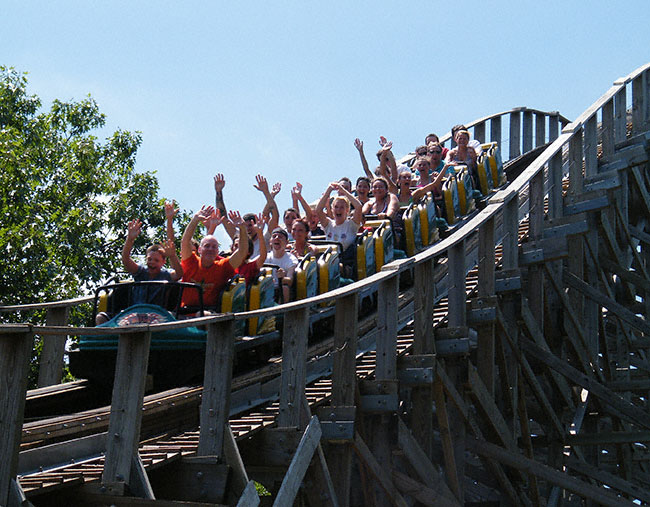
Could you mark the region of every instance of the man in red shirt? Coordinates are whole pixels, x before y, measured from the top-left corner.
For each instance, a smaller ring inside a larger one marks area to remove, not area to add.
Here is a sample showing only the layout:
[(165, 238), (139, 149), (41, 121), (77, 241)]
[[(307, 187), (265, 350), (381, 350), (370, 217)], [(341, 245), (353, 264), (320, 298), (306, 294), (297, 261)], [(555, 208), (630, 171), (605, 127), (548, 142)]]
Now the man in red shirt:
[[(211, 235), (207, 235), (201, 240), (198, 251), (198, 255), (193, 251), (191, 241), (197, 226), (199, 222), (206, 220), (212, 215), (214, 208), (210, 206), (203, 206), (194, 216), (184, 231), (181, 242), (181, 264), (183, 268), (183, 281), (200, 284), (203, 288), (203, 298), (204, 306), (215, 308), (217, 303), (219, 293), (224, 287), (230, 278), (234, 276), (236, 268), (240, 266), (248, 254), (248, 238), (244, 221), (238, 224), (240, 238), (245, 238), (239, 242), (239, 246), (229, 257), (219, 258), (219, 245), (217, 239)], [(183, 306), (195, 306), (199, 304), (197, 291), (185, 290), (183, 296)]]

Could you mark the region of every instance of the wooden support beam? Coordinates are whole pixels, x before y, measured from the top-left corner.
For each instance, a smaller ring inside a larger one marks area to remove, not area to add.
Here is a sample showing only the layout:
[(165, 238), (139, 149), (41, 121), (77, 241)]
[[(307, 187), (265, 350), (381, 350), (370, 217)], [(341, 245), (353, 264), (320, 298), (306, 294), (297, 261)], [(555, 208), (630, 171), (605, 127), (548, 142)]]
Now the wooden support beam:
[[(40, 360), (37, 386), (42, 387), (61, 383), (64, 363), (65, 344), (67, 339), (67, 335), (48, 335), (47, 338), (42, 338), (43, 344)], [(54, 307), (47, 310), (46, 321), (46, 326), (64, 326), (67, 324), (68, 312), (69, 307)]]
[(197, 452), (197, 456), (222, 456), (224, 440), (224, 433), (229, 416), (233, 358), (234, 350), (234, 320), (225, 320), (208, 325), (206, 344), (204, 379), (200, 417), (200, 427), (199, 442)]
[(612, 409), (632, 422), (645, 428), (650, 428), (650, 421), (645, 410), (638, 407), (627, 401), (613, 391), (578, 370), (565, 361), (546, 351), (539, 347), (531, 341), (527, 340), (520, 340), (520, 344), (523, 350), (556, 371), (562, 374), (573, 383), (582, 387), (587, 390)]
[[(358, 318), (358, 295), (355, 293), (336, 300), (334, 332), (334, 342), (332, 384), (332, 399), (331, 404), (336, 407), (346, 406), (351, 407), (355, 405), (356, 380), (356, 361)], [(351, 484), (350, 480), (352, 465), (353, 453), (350, 445), (333, 445), (328, 448), (327, 457), (332, 473), (332, 480), (341, 506), (345, 507), (349, 505), (350, 491)]]
[(33, 344), (33, 333), (30, 325), (0, 325), (0, 476), (0, 505), (7, 505), (9, 500), (12, 487), (12, 481), (16, 478), (26, 395), (29, 363)]
[[(412, 350), (412, 354), (418, 355), (435, 354), (433, 323), (433, 317), (435, 290), (435, 285), (433, 281), (434, 259), (415, 265), (414, 272), (414, 336)], [(430, 459), (432, 455), (432, 441), (433, 425), (431, 408), (433, 403), (433, 396), (432, 385), (413, 388), (411, 395), (412, 401), (412, 420), (413, 430), (416, 440)]]
[[(530, 420), (527, 409), (527, 404), (523, 382), (523, 376), (520, 371), (518, 375), (518, 381), (519, 385), (518, 392), (520, 399), (517, 405), (518, 409), (519, 420), (521, 431), (521, 437), (524, 447), (524, 452), (527, 458), (534, 459), (534, 455), (532, 441), (531, 437)], [(540, 496), (539, 485), (535, 474), (528, 474), (529, 488), (531, 492), (534, 505), (540, 507), (542, 504)]]
[(526, 153), (532, 150), (533, 146), (533, 112), (526, 109), (523, 113), (523, 153)]
[(408, 505), (395, 487), (387, 470), (384, 470), (377, 461), (359, 434), (357, 432), (353, 446), (354, 450), (361, 462), (365, 465), (368, 470), (375, 478), (386, 495), (393, 505), (400, 507), (407, 507)]
[(422, 449), (404, 422), (399, 417), (398, 422), (398, 445), (420, 480), (426, 487), (431, 489), (439, 499), (439, 501), (444, 502), (448, 505), (460, 505), (445, 482), (439, 471), (435, 469), (427, 454)]
[(596, 114), (595, 113), (585, 122), (584, 139), (584, 149), (585, 171), (585, 178), (594, 175), (598, 172), (597, 147), (598, 143), (597, 122)]
[(546, 144), (546, 115), (543, 113), (535, 113), (535, 146), (539, 147)]
[(615, 112), (614, 123), (615, 143), (619, 143), (625, 141), (626, 138), (627, 120), (626, 87), (624, 85), (616, 94), (614, 98)]
[(475, 139), (481, 143), (485, 143), (486, 136), (485, 138), (486, 125), (485, 122), (480, 122), (474, 126), (474, 139)]
[(592, 287), (570, 273), (565, 273), (563, 279), (567, 286), (576, 290), (603, 306), (622, 320), (633, 327), (642, 331), (647, 334), (650, 334), (650, 325), (643, 319), (637, 316), (615, 301), (604, 295)]
[(564, 436), (565, 430), (546, 395), (537, 378), (526, 358), (515, 344), (514, 339), (503, 314), (498, 309), (497, 314), (497, 321), (503, 334), (513, 351), (514, 356), (521, 367), (523, 374), (531, 388), (535, 397), (544, 410), (550, 422), (550, 428), (552, 428), (561, 440)]
[(118, 347), (107, 440), (107, 447), (102, 478), (102, 484), (119, 491), (119, 484), (126, 484), (131, 476), (131, 470), (134, 456), (137, 454), (141, 427), (142, 411), (151, 337), (151, 331), (136, 333), (123, 333), (119, 335)]
[(259, 496), (256, 489), (254, 481), (249, 481), (246, 486), (240, 498), (235, 507), (257, 507), (260, 502)]
[(301, 406), (305, 391), (306, 379), (307, 345), (309, 330), (309, 310), (306, 306), (284, 314), (283, 347), (280, 400), (278, 423), (279, 427), (300, 427)]
[(650, 219), (650, 194), (647, 189), (644, 182), (643, 178), (640, 172), (638, 167), (631, 167), (630, 172), (641, 197), (641, 202), (643, 205), (643, 209), (646, 214), (646, 217)]
[(250, 482), (232, 430), (229, 424), (226, 424), (226, 429), (224, 435), (223, 450), (223, 454), (226, 460), (226, 463), (231, 467), (232, 473), (229, 490), (236, 496), (244, 496)]
[(498, 143), (500, 150), (504, 150), (501, 145), (502, 133), (502, 129), (501, 116), (497, 116), (490, 120), (490, 141)]
[(437, 375), (433, 385), (436, 412), (442, 448), (443, 450), (445, 470), (449, 486), (459, 502), (462, 502), (463, 495), (461, 488), (456, 466), (453, 443), (450, 428), (449, 419), (447, 411), (447, 404), (445, 398), (442, 379)]
[(586, 483), (570, 476), (564, 472), (552, 468), (548, 466), (479, 439), (468, 439), (468, 449), (481, 455), (488, 457), (524, 473), (531, 473), (543, 480), (557, 485), (582, 497), (593, 500), (599, 504), (615, 507), (629, 506), (629, 502), (619, 498), (603, 488)]
[(601, 130), (602, 148), (603, 157), (608, 160), (614, 153), (615, 138), (614, 133), (614, 102), (612, 98), (603, 105), (602, 112)]
[(396, 470), (392, 470), (392, 480), (398, 490), (416, 500), (419, 505), (434, 507), (440, 507), (444, 506), (449, 507), (460, 505), (455, 500), (451, 501), (444, 497), (441, 497), (436, 491), (413, 479), (407, 475)]
[(313, 416), (310, 421), (304, 433), (276, 497), (273, 505), (279, 507), (292, 505), (295, 499), (303, 479), (317, 447), (320, 441), (321, 434), (320, 425), (317, 417)]
[(521, 155), (521, 112), (518, 110), (510, 113), (509, 136), (509, 159), (511, 160), (516, 158)]

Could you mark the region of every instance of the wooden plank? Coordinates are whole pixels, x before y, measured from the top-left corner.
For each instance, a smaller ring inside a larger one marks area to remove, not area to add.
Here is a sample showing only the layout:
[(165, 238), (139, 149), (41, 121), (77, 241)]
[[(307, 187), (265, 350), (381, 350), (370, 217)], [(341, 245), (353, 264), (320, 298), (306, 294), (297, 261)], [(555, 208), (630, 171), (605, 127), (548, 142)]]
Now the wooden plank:
[(556, 434), (562, 439), (565, 432), (563, 427), (544, 391), (539, 383), (537, 378), (526, 358), (521, 352), (519, 348), (515, 346), (514, 339), (511, 332), (508, 328), (505, 318), (499, 309), (497, 309), (497, 323), (499, 324), (505, 338), (513, 351), (513, 355), (521, 366), (522, 372), (531, 388), (535, 397), (542, 407), (547, 415), (550, 422), (550, 427), (555, 430)]
[(140, 456), (137, 451), (133, 456), (131, 471), (128, 483), (130, 492), (135, 496), (141, 497), (147, 499), (155, 500), (155, 496), (152, 487)]
[(468, 448), (472, 451), (496, 460), (508, 466), (526, 473), (530, 473), (545, 481), (555, 484), (582, 497), (593, 500), (600, 504), (615, 507), (629, 506), (629, 502), (619, 498), (601, 487), (594, 486), (574, 478), (563, 472), (554, 469), (548, 466), (484, 441), (476, 439), (468, 439)]
[(356, 433), (353, 447), (355, 452), (367, 469), (378, 481), (379, 485), (393, 504), (400, 507), (407, 507), (408, 505), (402, 496), (399, 494), (386, 470), (381, 467), (359, 434)]
[(301, 308), (284, 314), (283, 345), (280, 400), (278, 423), (279, 427), (291, 427), (300, 425), (300, 414), (306, 379), (307, 345), (309, 330), (309, 313), (307, 308)]
[(239, 495), (244, 496), (250, 482), (242, 459), (232, 430), (230, 424), (226, 424), (226, 429), (224, 434), (223, 453), (227, 464), (232, 468), (232, 475), (229, 490), (233, 491), (235, 495)]
[(501, 143), (502, 135), (502, 129), (501, 116), (496, 116), (498, 117), (493, 117), (490, 121), (490, 141), (498, 143), (500, 151), (502, 149)]
[(626, 138), (627, 118), (626, 91), (625, 86), (622, 86), (616, 93), (614, 97), (615, 113), (614, 121), (615, 143), (623, 142)]
[(201, 406), (199, 442), (197, 452), (197, 456), (222, 456), (225, 430), (229, 415), (231, 386), (234, 351), (234, 319), (210, 324), (207, 331), (203, 389)]
[(559, 112), (554, 114), (549, 113), (549, 142), (553, 142), (554, 140), (558, 138), (559, 132)]
[(549, 179), (549, 217), (552, 219), (557, 219), (561, 217), (563, 213), (563, 208), (562, 167), (562, 154), (561, 151), (552, 156), (548, 163)]
[[(53, 335), (43, 340), (43, 345), (40, 360), (38, 380), (37, 387), (42, 387), (61, 383), (64, 360), (65, 344), (67, 339), (67, 335)], [(68, 312), (69, 307), (56, 307), (47, 309), (46, 320), (47, 326), (63, 326), (67, 324)]]
[(273, 504), (275, 506), (281, 507), (285, 506), (292, 505), (295, 499), (302, 481), (316, 449), (320, 441), (321, 433), (320, 425), (317, 417), (313, 415), (303, 435)]
[(645, 130), (644, 111), (644, 103), (646, 99), (644, 87), (644, 72), (634, 78), (632, 82), (632, 135), (637, 135)]
[(11, 481), (16, 478), (26, 395), (29, 366), (33, 342), (33, 335), (29, 325), (19, 333), (0, 328), (0, 476), (0, 505), (7, 505), (11, 489)]
[(443, 451), (445, 471), (449, 485), (453, 493), (458, 500), (463, 498), (455, 460), (454, 450), (446, 404), (443, 387), (443, 383), (441, 378), (437, 373), (433, 388), (435, 404), (441, 443)]
[(448, 263), (448, 275), (449, 279), (448, 294), (448, 318), (450, 327), (460, 327), (466, 325), (466, 302), (467, 298), (466, 285), (466, 271), (465, 246), (463, 240), (452, 247), (449, 252)]
[(523, 115), (523, 153), (526, 153), (532, 150), (533, 146), (533, 115), (532, 111), (528, 110), (524, 110)]
[(546, 144), (546, 114), (537, 112), (535, 115), (535, 146), (538, 147)]
[(610, 432), (588, 433), (567, 434), (566, 441), (567, 445), (576, 446), (601, 446), (626, 443), (628, 444), (639, 443), (650, 443), (650, 431), (608, 431)]
[(582, 293), (587, 297), (595, 301), (604, 307), (631, 326), (642, 331), (647, 334), (650, 334), (650, 325), (643, 319), (637, 316), (632, 312), (628, 310), (622, 305), (611, 299), (576, 277), (570, 273), (565, 273), (563, 277), (564, 282), (570, 287)]
[(544, 350), (528, 340), (520, 340), (520, 344), (523, 350), (563, 375), (573, 383), (582, 387), (598, 398), (606, 405), (619, 412), (629, 420), (645, 428), (650, 428), (650, 421), (645, 410), (635, 406), (592, 378), (586, 375), (570, 365), (565, 361)]
[(510, 113), (509, 134), (509, 159), (511, 160), (516, 158), (521, 155), (521, 149), (520, 145), (521, 135), (520, 131), (521, 129), (521, 114), (520, 110), (514, 110)]
[(439, 497), (439, 501), (445, 504), (459, 506), (458, 502), (440, 474), (434, 467), (428, 456), (422, 449), (414, 437), (400, 417), (398, 420), (398, 445), (403, 451), (405, 456), (418, 476), (421, 482), (433, 491)]
[(102, 484), (126, 483), (131, 475), (132, 459), (137, 452), (141, 426), (142, 410), (151, 336), (150, 332), (134, 334), (120, 334), (118, 344), (114, 385), (113, 389), (107, 441), (107, 447), (102, 478)]
[(257, 507), (260, 502), (259, 496), (257, 493), (255, 485), (253, 481), (249, 481), (246, 486), (236, 506), (237, 507)]
[(632, 167), (630, 171), (641, 196), (641, 202), (647, 217), (650, 218), (650, 194), (647, 189), (645, 185), (642, 177), (638, 167)]
[(569, 141), (569, 153), (568, 157), (569, 169), (569, 188), (568, 193), (571, 195), (579, 195), (583, 190), (583, 182), (584, 178), (583, 171), (583, 131), (581, 127), (575, 130)]
[(603, 156), (607, 159), (613, 156), (615, 143), (614, 138), (614, 102), (612, 98), (603, 105), (602, 111), (601, 132)]
[(485, 122), (480, 122), (474, 126), (474, 132), (473, 130), (474, 138), (475, 139), (481, 143), (485, 143), (485, 136), (486, 126)]
[[(416, 355), (431, 354), (435, 353), (433, 322), (433, 317), (435, 290), (435, 286), (433, 282), (434, 258), (416, 265), (414, 269), (414, 335), (411, 353)], [(433, 393), (431, 385), (430, 386), (414, 387), (411, 393), (412, 404), (412, 428), (416, 439), (428, 457), (432, 456), (432, 441), (433, 420), (431, 408), (433, 403)]]
[(596, 114), (595, 113), (585, 122), (584, 133), (584, 148), (585, 170), (585, 177), (594, 176), (598, 171), (597, 148), (598, 143), (597, 122)]
[(460, 505), (455, 501), (451, 501), (441, 496), (434, 490), (404, 474), (396, 470), (392, 470), (392, 480), (398, 490), (416, 500), (419, 505), (434, 507), (448, 506), (448, 507)]
[[(527, 458), (534, 459), (534, 455), (532, 441), (531, 437), (530, 420), (527, 409), (527, 402), (523, 382), (523, 375), (519, 372), (517, 377), (518, 383), (518, 393), (520, 398), (517, 405), (518, 409), (518, 413), (521, 432), (521, 438), (524, 448), (524, 452)], [(528, 474), (529, 486), (533, 499), (533, 504), (538, 507), (541, 507), (541, 501), (538, 482), (536, 477), (532, 474)]]
[[(380, 380), (396, 378), (397, 336), (397, 322), (398, 312), (397, 312), (399, 292), (399, 276), (394, 276), (381, 282), (378, 287), (377, 306), (376, 363), (375, 377)], [(428, 285), (433, 285), (430, 281)]]

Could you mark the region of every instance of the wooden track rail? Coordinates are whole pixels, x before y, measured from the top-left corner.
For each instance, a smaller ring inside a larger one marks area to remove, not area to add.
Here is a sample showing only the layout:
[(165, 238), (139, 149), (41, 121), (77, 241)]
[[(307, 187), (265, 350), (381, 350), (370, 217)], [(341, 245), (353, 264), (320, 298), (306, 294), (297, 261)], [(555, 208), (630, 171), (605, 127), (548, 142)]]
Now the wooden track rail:
[[(513, 160), (537, 148), (543, 152), (504, 189), (494, 194), (484, 209), (469, 218), (448, 237), (409, 259), (393, 262), (369, 278), (321, 296), (255, 312), (208, 317), (177, 323), (121, 328), (115, 380), (104, 456), (54, 470), (18, 475), (18, 462), (28, 366), (34, 334), (46, 342), (79, 333), (101, 335), (115, 330), (68, 327), (62, 309), (80, 301), (49, 304), (47, 325), (1, 324), (0, 333), (0, 505), (75, 503), (127, 505), (179, 501), (207, 504), (258, 505), (251, 478), (269, 487), (276, 505), (289, 505), (296, 500), (308, 505), (458, 505), (468, 502), (502, 502), (517, 505), (552, 505), (583, 500), (611, 506), (650, 501), (649, 423), (650, 363), (648, 359), (650, 299), (650, 183), (648, 161), (650, 146), (650, 63), (619, 80), (575, 121), (568, 123), (558, 114), (519, 108), (470, 123), (476, 137), (501, 141), (503, 117), (507, 120), (509, 157)], [(206, 325), (208, 336), (199, 431), (141, 442), (141, 423), (149, 340), (153, 331), (184, 325)], [(255, 316), (283, 314), (283, 354), (277, 401), (230, 419), (234, 322)], [(309, 306), (327, 302), (335, 305), (331, 376), (308, 379)], [(358, 355), (360, 294), (376, 291), (377, 307), (372, 351)], [(405, 308), (399, 280), (413, 278), (412, 305)], [(405, 312), (413, 316), (408, 328), (399, 326)], [(58, 354), (45, 367), (59, 372)], [(0, 311), (37, 309), (34, 305)]]

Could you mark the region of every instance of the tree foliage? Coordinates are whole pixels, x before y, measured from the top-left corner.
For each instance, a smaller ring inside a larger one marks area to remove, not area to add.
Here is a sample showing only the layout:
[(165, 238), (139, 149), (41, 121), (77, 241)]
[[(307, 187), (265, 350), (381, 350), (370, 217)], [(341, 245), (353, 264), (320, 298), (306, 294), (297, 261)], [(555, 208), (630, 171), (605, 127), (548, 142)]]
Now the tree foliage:
[(140, 218), (146, 226), (136, 245), (136, 249), (163, 236), (164, 214), (156, 175), (151, 172), (135, 172), (136, 153), (142, 141), (141, 134), (118, 130), (101, 143), (93, 133), (105, 126), (105, 117), (99, 110), (97, 103), (89, 96), (78, 102), (54, 101), (48, 111), (42, 113), (40, 99), (27, 93), (27, 76), (12, 69), (0, 66), (0, 254), (0, 305), (22, 304), (76, 297), (121, 267), (119, 256), (127, 223), (131, 218)]

